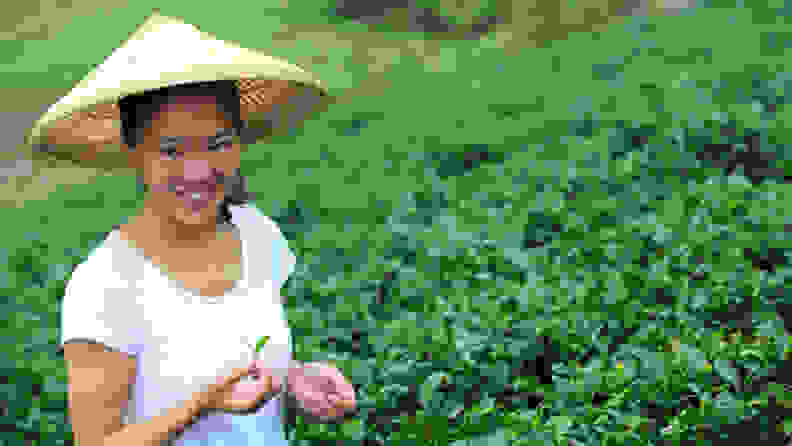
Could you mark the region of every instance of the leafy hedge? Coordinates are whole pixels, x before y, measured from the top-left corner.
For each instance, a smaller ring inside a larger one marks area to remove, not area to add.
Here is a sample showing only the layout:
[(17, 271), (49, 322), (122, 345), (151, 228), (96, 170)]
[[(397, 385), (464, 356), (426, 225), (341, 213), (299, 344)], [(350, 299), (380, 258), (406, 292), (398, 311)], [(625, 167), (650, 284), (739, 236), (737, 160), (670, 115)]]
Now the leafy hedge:
[[(431, 68), (408, 58), (393, 68), (394, 86), (380, 97), (360, 98), (335, 108), (291, 136), (248, 150), (244, 166), (261, 208), (276, 218), (299, 258), (298, 269), (284, 287), (298, 360), (335, 360), (358, 389), (360, 412), (341, 425), (308, 425), (293, 419), (289, 429), (295, 445), (342, 439), (349, 444), (603, 444), (704, 444), (746, 438), (781, 445), (789, 431), (788, 356), (790, 246), (789, 154), (785, 116), (790, 75), (785, 69), (786, 26), (762, 10), (702, 9), (695, 16), (637, 19), (603, 33), (572, 35), (548, 48), (526, 51), (523, 58), (504, 58), (494, 36), (475, 42), (450, 42)], [(72, 266), (87, 256), (112, 224), (141, 204), (131, 179), (107, 177), (90, 186), (78, 186), (15, 213), (4, 243), (7, 269), (0, 277), (6, 326), (0, 359), (4, 372), (1, 444), (62, 445), (72, 441), (65, 417), (66, 381), (63, 359), (55, 357), (60, 296)]]

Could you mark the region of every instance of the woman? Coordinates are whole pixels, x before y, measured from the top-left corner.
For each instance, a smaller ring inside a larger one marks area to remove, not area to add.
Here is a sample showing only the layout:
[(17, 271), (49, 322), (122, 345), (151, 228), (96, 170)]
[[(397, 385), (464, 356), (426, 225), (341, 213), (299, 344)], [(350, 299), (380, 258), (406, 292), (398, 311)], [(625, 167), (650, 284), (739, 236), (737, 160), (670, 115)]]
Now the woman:
[[(310, 419), (327, 422), (355, 406), (354, 390), (336, 368), (326, 364), (303, 365), (290, 362), (290, 337), (279, 292), (295, 261), (275, 223), (233, 196), (243, 184), (239, 176), (241, 136), (248, 136), (262, 116), (294, 101), (299, 91), (323, 92), (311, 75), (294, 66), (216, 39), (183, 22), (154, 13), (130, 39), (36, 123), (29, 141), (35, 147), (46, 147), (50, 156), (66, 156), (80, 162), (102, 163), (113, 158), (136, 170), (147, 191), (142, 211), (114, 230), (71, 275), (63, 301), (61, 342), (69, 372), (69, 412), (76, 441), (82, 446), (118, 445), (197, 444), (285, 444), (277, 395), (281, 391)], [(253, 345), (261, 335), (270, 339), (256, 359)], [(114, 143), (125, 149), (116, 153), (106, 150)]]

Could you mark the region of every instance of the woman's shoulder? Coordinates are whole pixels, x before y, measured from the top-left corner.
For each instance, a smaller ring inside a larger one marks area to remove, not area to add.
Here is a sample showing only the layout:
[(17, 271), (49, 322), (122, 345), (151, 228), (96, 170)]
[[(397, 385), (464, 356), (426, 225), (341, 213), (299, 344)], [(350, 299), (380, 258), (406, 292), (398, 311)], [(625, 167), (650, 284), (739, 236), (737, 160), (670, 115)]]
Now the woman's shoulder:
[(93, 282), (100, 278), (102, 283), (110, 284), (131, 279), (128, 273), (132, 273), (128, 257), (125, 253), (121, 244), (122, 241), (117, 226), (112, 230), (106, 233), (103, 240), (97, 244), (85, 258), (75, 266), (72, 276), (72, 280), (77, 276), (81, 276), (85, 277)]
[(257, 207), (251, 203), (247, 203), (241, 205), (231, 206), (230, 211), (232, 216), (230, 221), (234, 224), (243, 228), (249, 227), (259, 229), (256, 232), (260, 234), (260, 229), (265, 229), (271, 233), (280, 231), (276, 222), (270, 217), (265, 214)]

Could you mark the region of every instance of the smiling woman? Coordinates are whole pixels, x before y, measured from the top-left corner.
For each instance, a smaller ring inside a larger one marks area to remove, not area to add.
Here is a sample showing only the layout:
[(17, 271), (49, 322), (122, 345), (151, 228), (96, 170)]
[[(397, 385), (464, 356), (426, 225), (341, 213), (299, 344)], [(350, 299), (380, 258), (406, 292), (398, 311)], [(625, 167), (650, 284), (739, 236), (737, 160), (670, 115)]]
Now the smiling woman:
[[(123, 141), (133, 154), (131, 162), (143, 172), (141, 180), (151, 193), (146, 200), (147, 216), (171, 214), (168, 226), (183, 239), (194, 238), (208, 228), (211, 233), (212, 221), (205, 220), (219, 210), (220, 223), (229, 221), (230, 216), (228, 208), (230, 204), (242, 204), (247, 200), (243, 190), (232, 196), (233, 186), (242, 184), (239, 170), (241, 149), (239, 138), (243, 130), (243, 123), (240, 116), (239, 91), (234, 81), (222, 81), (186, 84), (124, 97), (119, 102)], [(202, 222), (208, 225), (191, 224)]]
[[(128, 41), (37, 121), (29, 138), (31, 147), (47, 147), (47, 154), (100, 164), (106, 154), (135, 171), (146, 192), (142, 210), (114, 229), (72, 273), (62, 301), (61, 344), (68, 368), (70, 418), (77, 442), (82, 446), (149, 445), (286, 444), (280, 420), (281, 390), (314, 415), (333, 416), (354, 405), (354, 390), (335, 369), (324, 367), (323, 376), (306, 373), (291, 364), (290, 334), (279, 292), (296, 261), (276, 224), (234, 193), (239, 184), (243, 133), (256, 123), (277, 122), (278, 114), (299, 98), (299, 91), (327, 96), (312, 75), (291, 64), (218, 40), (183, 22), (154, 13)], [(262, 335), (270, 337), (257, 358), (252, 348)], [(107, 150), (108, 145), (120, 146), (122, 150)]]
[[(121, 236), (141, 248), (147, 257), (174, 276), (185, 286), (205, 295), (221, 295), (238, 280), (230, 271), (241, 273), (241, 242), (228, 232), (218, 231), (218, 224), (229, 223), (218, 211), (219, 204), (228, 212), (226, 179), (239, 175), (240, 145), (236, 137), (242, 128), (239, 112), (239, 92), (232, 81), (219, 81), (181, 85), (125, 97), (119, 101), (123, 140), (132, 155), (129, 160), (142, 172), (141, 179), (148, 191), (142, 214), (120, 228)], [(206, 257), (214, 258), (207, 270)], [(198, 255), (202, 249), (208, 250), (205, 257)]]

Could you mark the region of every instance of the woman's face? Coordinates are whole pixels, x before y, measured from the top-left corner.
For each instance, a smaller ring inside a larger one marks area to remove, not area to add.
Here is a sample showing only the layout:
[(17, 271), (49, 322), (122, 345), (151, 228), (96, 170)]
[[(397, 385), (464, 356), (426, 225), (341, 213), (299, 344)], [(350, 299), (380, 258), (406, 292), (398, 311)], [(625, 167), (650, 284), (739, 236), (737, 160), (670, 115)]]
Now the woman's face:
[(150, 193), (146, 198), (146, 205), (161, 216), (187, 224), (206, 224), (216, 219), (218, 205), (224, 198), (223, 176), (231, 176), (240, 164), (240, 146), (238, 138), (234, 134), (233, 123), (229, 115), (225, 114), (213, 97), (188, 96), (172, 98), (154, 114), (148, 126), (143, 130), (142, 139), (133, 153), (136, 165), (141, 169), (143, 179)]

